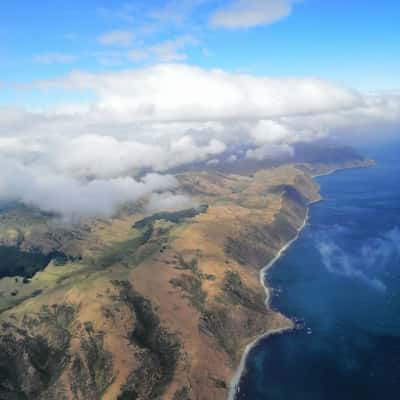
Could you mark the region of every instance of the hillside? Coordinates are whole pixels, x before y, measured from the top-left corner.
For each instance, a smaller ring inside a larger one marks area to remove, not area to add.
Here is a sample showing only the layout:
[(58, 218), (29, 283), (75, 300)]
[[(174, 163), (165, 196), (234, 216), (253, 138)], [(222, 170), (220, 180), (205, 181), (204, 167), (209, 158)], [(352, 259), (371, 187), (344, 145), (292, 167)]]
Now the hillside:
[(368, 161), (357, 159), (339, 163), (287, 164), (261, 169), (251, 174), (204, 171), (179, 172), (176, 176), (180, 184), (177, 193), (191, 195), (194, 208), (148, 214), (143, 204), (127, 207), (110, 220), (88, 220), (72, 227), (55, 222), (52, 216), (22, 207), (1, 213), (0, 234), (0, 251), (4, 251), (10, 261), (19, 263), (19, 276), (15, 276), (8, 263), (0, 265), (0, 399), (120, 399), (218, 400), (227, 398), (229, 385), (246, 345), (266, 331), (293, 328), (292, 320), (264, 306), (265, 293), (259, 281), (259, 271), (295, 235), (305, 219), (308, 203), (320, 199), (318, 188), (311, 176), (337, 168), (369, 165)]

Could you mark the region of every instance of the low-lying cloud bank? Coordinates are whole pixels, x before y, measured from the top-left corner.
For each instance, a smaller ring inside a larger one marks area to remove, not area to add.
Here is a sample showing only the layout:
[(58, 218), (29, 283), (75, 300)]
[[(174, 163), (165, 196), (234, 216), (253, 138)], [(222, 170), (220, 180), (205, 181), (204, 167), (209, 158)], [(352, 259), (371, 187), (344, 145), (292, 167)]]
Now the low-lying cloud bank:
[(155, 191), (162, 191), (175, 188), (177, 181), (171, 175), (149, 174), (138, 180), (128, 176), (105, 179), (101, 178), (87, 179), (79, 178), (62, 173), (55, 173), (45, 168), (36, 168), (2, 160), (0, 166), (2, 173), (0, 177), (0, 191), (3, 201), (13, 201), (17, 200), (29, 205), (40, 207), (44, 211), (59, 213), (65, 218), (71, 219), (78, 219), (82, 217), (109, 216), (120, 206), (124, 203), (134, 201), (151, 194)]
[[(244, 156), (255, 159), (272, 159), (283, 154), (292, 154), (294, 143), (321, 139), (338, 130), (400, 123), (400, 97), (399, 93), (364, 94), (314, 78), (284, 79), (261, 77), (210, 70), (179, 64), (167, 64), (142, 69), (100, 74), (75, 72), (61, 79), (33, 83), (35, 89), (70, 91), (79, 98), (80, 91), (91, 91), (96, 99), (91, 102), (80, 102), (34, 111), (23, 108), (0, 107), (0, 199), (20, 200), (47, 210), (59, 212), (65, 215), (86, 215), (109, 214), (124, 202), (133, 200), (156, 191), (170, 190), (173, 185), (171, 177), (161, 175), (168, 169), (192, 162), (214, 160), (233, 145), (252, 146)], [(139, 180), (136, 173), (150, 171), (158, 174)]]

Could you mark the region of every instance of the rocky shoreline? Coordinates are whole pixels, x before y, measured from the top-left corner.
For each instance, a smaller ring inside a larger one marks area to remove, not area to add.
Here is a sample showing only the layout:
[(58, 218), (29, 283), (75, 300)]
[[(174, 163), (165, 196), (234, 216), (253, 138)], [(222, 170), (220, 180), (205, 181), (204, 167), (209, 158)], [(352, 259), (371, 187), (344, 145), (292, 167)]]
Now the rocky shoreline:
[[(245, 347), (240, 363), (231, 381), (229, 388), (228, 400), (235, 400), (236, 394), (240, 391), (239, 383), (245, 371), (247, 359), (250, 352), (260, 341), (274, 335), (282, 334), (293, 329), (295, 325), (291, 320), (287, 327), (283, 327), (279, 329), (274, 329), (267, 331), (257, 337)], [(295, 241), (299, 238), (301, 233), (307, 224), (309, 217), (309, 208), (311, 205), (323, 200), (321, 196), (319, 198), (309, 201), (306, 207), (306, 215), (302, 223), (299, 227), (295, 236), (282, 246), (275, 256), (260, 272), (260, 282), (266, 293), (265, 304), (268, 310), (270, 307), (270, 292), (271, 288), (266, 285), (266, 274), (271, 267), (279, 260)], [(325, 176), (348, 169), (361, 168), (366, 168), (375, 165), (375, 160), (365, 160), (361, 162), (350, 162), (343, 165), (323, 165), (316, 167), (311, 175), (312, 180), (319, 177)]]
[[(289, 323), (287, 327), (281, 327), (283, 328), (268, 331), (258, 337), (251, 343), (247, 345), (244, 351), (238, 368), (230, 384), (228, 400), (234, 400), (239, 388), (240, 380), (244, 372), (248, 356), (250, 352), (259, 342), (261, 340), (273, 335), (280, 334), (292, 329), (294, 325)], [(265, 305), (268, 309), (270, 306), (270, 288), (265, 283), (265, 276), (269, 269), (273, 267), (273, 266), (285, 252), (299, 237), (301, 232), (306, 225), (308, 218), (308, 213), (303, 224), (299, 229), (295, 237), (280, 249), (278, 253), (273, 260), (270, 261), (260, 272), (260, 282), (265, 291), (266, 295)]]

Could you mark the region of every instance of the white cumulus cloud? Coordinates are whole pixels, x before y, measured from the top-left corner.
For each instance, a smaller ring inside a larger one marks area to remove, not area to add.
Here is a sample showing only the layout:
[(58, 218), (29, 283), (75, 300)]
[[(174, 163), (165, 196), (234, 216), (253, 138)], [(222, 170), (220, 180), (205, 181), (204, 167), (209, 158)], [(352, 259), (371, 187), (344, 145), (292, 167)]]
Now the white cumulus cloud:
[[(273, 159), (291, 154), (294, 143), (315, 140), (342, 129), (349, 129), (400, 123), (400, 93), (363, 93), (314, 78), (289, 79), (262, 77), (227, 72), (216, 69), (209, 70), (182, 64), (163, 64), (146, 68), (106, 73), (75, 72), (58, 79), (33, 83), (34, 89), (70, 91), (68, 97), (79, 96), (82, 91), (91, 91), (93, 100), (46, 107), (39, 110), (11, 107), (0, 107), (0, 199), (14, 199), (64, 214), (109, 214), (121, 204), (153, 193), (171, 190), (171, 177), (163, 175), (171, 168), (194, 162), (220, 160), (223, 153), (238, 145), (247, 146), (246, 158)], [(153, 178), (139, 179), (149, 173), (157, 173)], [(234, 162), (240, 155), (230, 155), (229, 161)]]

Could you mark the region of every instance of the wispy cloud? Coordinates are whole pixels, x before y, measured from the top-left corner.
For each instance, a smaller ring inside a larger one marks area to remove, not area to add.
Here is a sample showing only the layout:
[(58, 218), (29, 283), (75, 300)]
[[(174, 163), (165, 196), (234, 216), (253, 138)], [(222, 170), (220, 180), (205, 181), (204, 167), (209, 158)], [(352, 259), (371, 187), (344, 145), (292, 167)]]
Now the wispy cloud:
[(210, 19), (211, 26), (233, 29), (254, 27), (254, 26), (270, 24), (282, 19), (291, 14), (293, 0), (235, 0), (225, 7), (222, 7), (213, 14)]
[(138, 10), (138, 5), (131, 2), (123, 4), (121, 7), (114, 8), (108, 7), (101, 7), (97, 8), (97, 15), (103, 18), (113, 20), (117, 20), (130, 23), (133, 23), (136, 19), (135, 15), (137, 14)]
[(193, 37), (189, 35), (185, 35), (171, 40), (166, 41), (157, 45), (151, 47), (151, 51), (156, 58), (162, 62), (168, 62), (181, 61), (186, 59), (186, 55), (179, 52), (189, 45), (197, 45), (199, 42)]
[(32, 57), (32, 61), (35, 63), (44, 64), (68, 64), (76, 62), (79, 58), (79, 56), (77, 55), (65, 53), (45, 53), (41, 54), (37, 54)]
[(177, 23), (181, 23), (185, 21), (192, 13), (197, 7), (207, 2), (212, 2), (209, 0), (170, 0), (165, 3), (162, 7), (154, 8), (149, 11), (148, 14), (151, 18), (160, 22), (168, 22), (169, 24), (172, 22)]
[(127, 46), (131, 45), (133, 41), (135, 36), (133, 32), (129, 31), (121, 30), (117, 30), (113, 31), (107, 32), (98, 37), (98, 41), (101, 45), (110, 46)]
[(391, 259), (396, 260), (400, 259), (400, 231), (397, 227), (376, 238), (370, 239), (364, 243), (362, 247), (355, 253), (347, 252), (340, 247), (332, 240), (319, 240), (316, 247), (319, 251), (324, 265), (329, 272), (342, 276), (358, 280), (379, 291), (386, 291), (386, 286), (381, 278), (382, 272)]
[(155, 45), (132, 50), (128, 53), (128, 57), (131, 61), (136, 62), (150, 59), (157, 62), (172, 62), (183, 61), (187, 59), (187, 55), (182, 52), (186, 47), (198, 45), (199, 41), (190, 35), (185, 35), (169, 40), (165, 41)]

